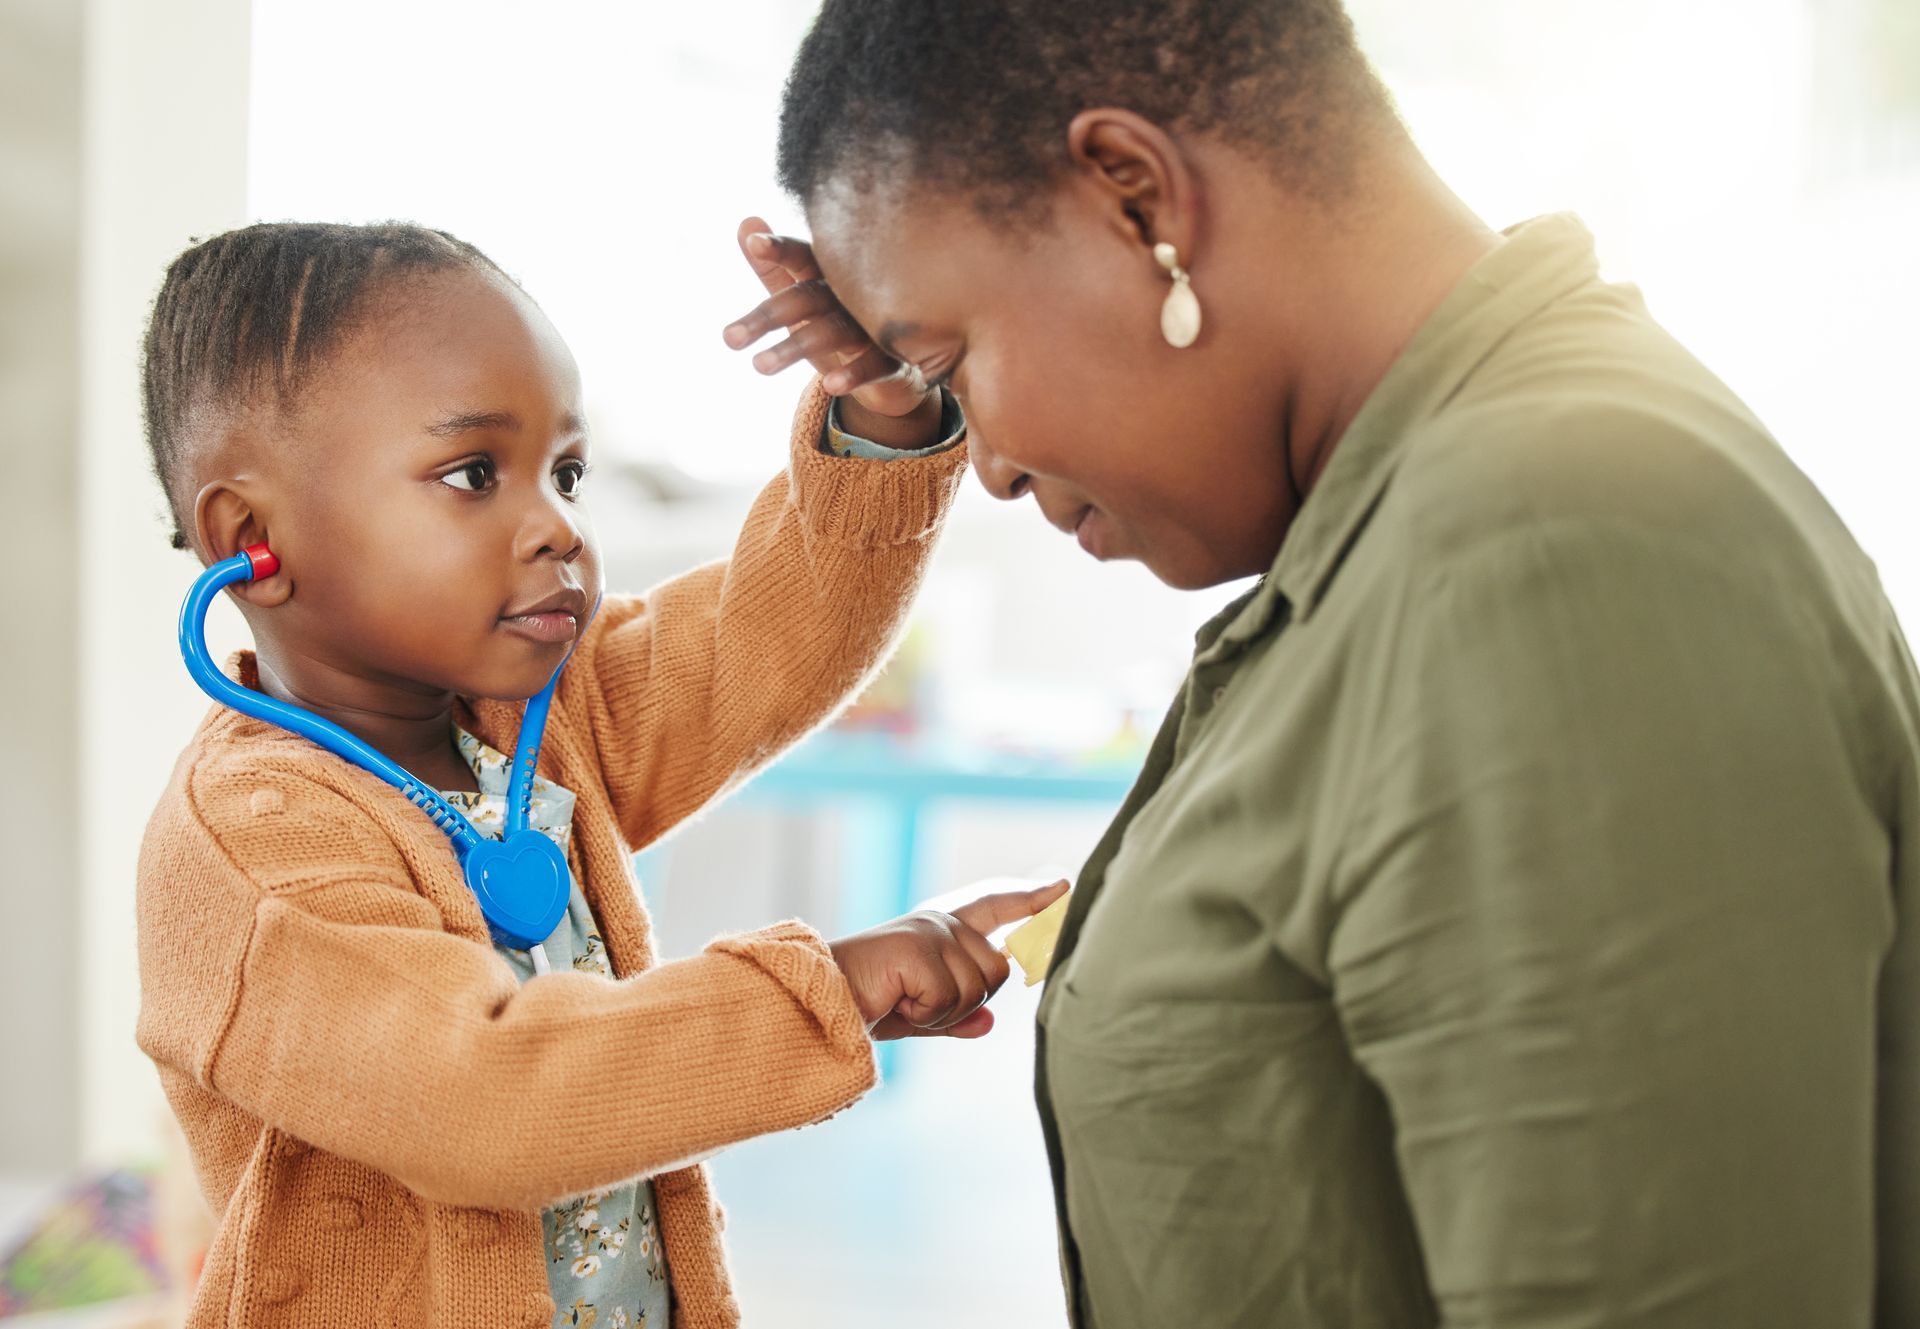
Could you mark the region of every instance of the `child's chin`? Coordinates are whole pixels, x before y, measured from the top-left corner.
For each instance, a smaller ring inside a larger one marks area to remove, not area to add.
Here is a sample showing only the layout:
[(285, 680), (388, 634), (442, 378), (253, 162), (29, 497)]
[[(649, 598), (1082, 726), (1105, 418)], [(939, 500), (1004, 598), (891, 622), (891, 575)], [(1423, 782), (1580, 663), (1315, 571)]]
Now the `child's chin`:
[(524, 665), (513, 668), (505, 668), (465, 680), (458, 690), (460, 695), (471, 698), (508, 702), (520, 702), (528, 700), (543, 689), (563, 656), (556, 659), (551, 666), (540, 668), (529, 668)]

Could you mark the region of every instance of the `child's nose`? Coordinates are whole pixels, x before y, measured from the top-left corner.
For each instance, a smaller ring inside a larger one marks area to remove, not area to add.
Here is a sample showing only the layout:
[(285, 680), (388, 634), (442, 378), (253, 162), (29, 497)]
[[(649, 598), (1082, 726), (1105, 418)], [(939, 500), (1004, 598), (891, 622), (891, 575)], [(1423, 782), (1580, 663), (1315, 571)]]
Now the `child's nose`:
[(556, 496), (534, 501), (521, 529), (519, 554), (524, 559), (530, 560), (545, 557), (557, 557), (563, 562), (572, 562), (584, 549), (584, 527), (573, 504), (564, 498)]

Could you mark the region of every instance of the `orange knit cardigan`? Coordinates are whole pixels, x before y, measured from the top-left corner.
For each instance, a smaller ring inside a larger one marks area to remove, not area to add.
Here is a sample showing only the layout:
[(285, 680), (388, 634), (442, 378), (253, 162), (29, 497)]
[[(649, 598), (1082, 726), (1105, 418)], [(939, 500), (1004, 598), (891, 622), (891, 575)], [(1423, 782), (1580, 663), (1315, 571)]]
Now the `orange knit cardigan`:
[[(657, 964), (630, 856), (823, 720), (875, 668), (897, 631), (964, 468), (964, 450), (889, 462), (838, 459), (818, 452), (826, 402), (816, 383), (797, 412), (790, 471), (759, 496), (730, 561), (698, 569), (640, 597), (608, 597), (569, 666), (554, 704), (539, 771), (577, 793), (571, 861), (605, 938), (616, 979), (561, 971), (521, 985), (496, 953), (444, 835), (384, 782), (285, 732), (216, 707), (181, 757), (148, 827), (139, 869), (140, 1045), (156, 1063), (219, 1224), (188, 1320), (189, 1326), (548, 1326), (552, 1320), (539, 1211), (563, 1197), (653, 1175), (679, 1329), (738, 1324), (705, 1170), (686, 1161), (752, 1136), (821, 1121), (856, 1100), (876, 1079), (872, 1050), (849, 990), (819, 936), (797, 921), (718, 940), (696, 957)], [(462, 702), (458, 720), (496, 748), (511, 750), (521, 704)], [(540, 1091), (585, 1065), (624, 1092), (571, 1100)], [(241, 655), (236, 676), (257, 687), (251, 655)]]

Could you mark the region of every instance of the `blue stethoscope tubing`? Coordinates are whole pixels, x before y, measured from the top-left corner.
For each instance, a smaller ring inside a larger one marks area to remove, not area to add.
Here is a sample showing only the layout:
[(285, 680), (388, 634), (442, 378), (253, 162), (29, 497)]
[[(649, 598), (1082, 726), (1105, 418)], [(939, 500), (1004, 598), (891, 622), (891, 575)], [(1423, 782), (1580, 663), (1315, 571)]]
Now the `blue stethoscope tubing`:
[(533, 779), (552, 698), (567, 662), (563, 659), (541, 691), (529, 700), (515, 746), (507, 797), (505, 834), (499, 842), (482, 836), (463, 813), (380, 751), (340, 726), (305, 709), (244, 687), (229, 678), (213, 661), (205, 640), (205, 617), (215, 598), (231, 584), (273, 574), (279, 562), (264, 546), (257, 545), (207, 567), (194, 582), (182, 605), (178, 629), (181, 654), (191, 678), (214, 700), (242, 714), (285, 728), (386, 781), (417, 807), (448, 837), (495, 941), (531, 952), (555, 930), (567, 907), (572, 882), (564, 854), (549, 836), (528, 826)]

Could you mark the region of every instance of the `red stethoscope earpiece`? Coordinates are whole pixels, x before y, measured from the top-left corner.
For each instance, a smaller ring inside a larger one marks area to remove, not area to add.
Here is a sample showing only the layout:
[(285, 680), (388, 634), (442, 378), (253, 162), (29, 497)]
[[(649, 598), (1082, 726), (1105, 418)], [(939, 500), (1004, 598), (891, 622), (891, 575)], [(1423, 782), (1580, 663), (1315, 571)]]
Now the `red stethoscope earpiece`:
[(266, 544), (260, 543), (248, 546), (243, 550), (251, 566), (251, 580), (259, 580), (271, 576), (278, 570), (279, 561)]

